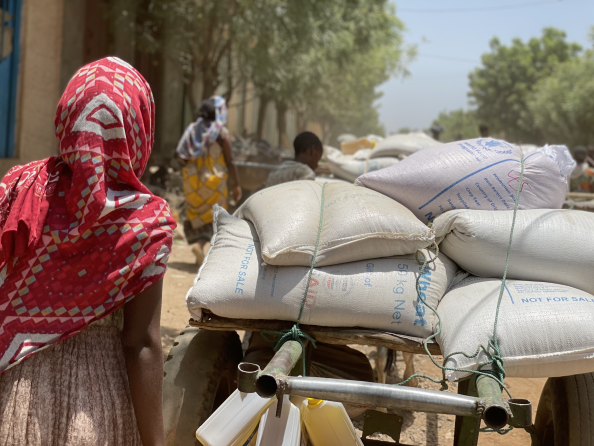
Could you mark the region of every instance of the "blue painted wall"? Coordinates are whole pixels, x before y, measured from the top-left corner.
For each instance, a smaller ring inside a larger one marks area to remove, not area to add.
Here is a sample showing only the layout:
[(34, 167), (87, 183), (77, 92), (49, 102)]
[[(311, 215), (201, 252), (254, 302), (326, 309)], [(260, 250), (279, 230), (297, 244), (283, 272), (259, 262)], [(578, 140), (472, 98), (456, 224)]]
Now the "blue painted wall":
[(22, 0), (0, 0), (1, 13), (0, 18), (0, 158), (10, 158), (14, 156), (15, 137), (17, 86), (20, 50), (20, 36), (21, 20)]

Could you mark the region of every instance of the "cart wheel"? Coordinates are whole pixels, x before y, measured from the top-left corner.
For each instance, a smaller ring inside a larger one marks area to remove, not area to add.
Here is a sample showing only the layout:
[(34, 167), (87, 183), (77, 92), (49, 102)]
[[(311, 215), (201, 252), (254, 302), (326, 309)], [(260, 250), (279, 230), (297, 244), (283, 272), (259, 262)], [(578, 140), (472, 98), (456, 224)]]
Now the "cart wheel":
[(548, 378), (541, 395), (536, 417), (535, 427), (541, 446), (594, 446), (594, 373), (555, 378)]
[(236, 332), (202, 330), (194, 327), (188, 327), (177, 337), (164, 365), (163, 396), (163, 412), (167, 446), (193, 446), (200, 445), (195, 435), (196, 430), (211, 414), (236, 388), (237, 366), (242, 358), (241, 342)]

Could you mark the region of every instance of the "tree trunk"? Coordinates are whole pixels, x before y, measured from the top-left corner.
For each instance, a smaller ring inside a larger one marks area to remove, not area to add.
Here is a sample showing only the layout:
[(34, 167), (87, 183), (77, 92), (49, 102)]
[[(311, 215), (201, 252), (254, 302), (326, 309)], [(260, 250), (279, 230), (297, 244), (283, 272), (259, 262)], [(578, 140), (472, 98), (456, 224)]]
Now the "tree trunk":
[(270, 102), (270, 98), (266, 95), (261, 95), (260, 98), (258, 110), (257, 130), (256, 135), (258, 140), (263, 140), (263, 135), (264, 121), (266, 117), (266, 113), (268, 104)]
[[(197, 120), (197, 108), (198, 110), (197, 102), (194, 95), (194, 91), (195, 77), (193, 76), (189, 76), (184, 79), (185, 86), (184, 91), (185, 95), (188, 100), (193, 120)], [(184, 108), (185, 110), (185, 103)]]
[(282, 148), (286, 148), (288, 143), (286, 135), (286, 115), (288, 107), (285, 103), (280, 102), (276, 102), (277, 118), (278, 142), (278, 146)]
[(301, 133), (305, 131), (307, 126), (307, 120), (305, 116), (305, 112), (303, 111), (297, 111), (296, 117), (297, 133)]
[(230, 49), (227, 53), (227, 88), (228, 88), (227, 92), (223, 95), (228, 104), (229, 103), (233, 94), (234, 88), (233, 78), (232, 59), (232, 53)]
[(212, 73), (210, 69), (206, 69), (208, 70), (203, 71), (202, 79), (203, 83), (202, 88), (202, 97), (200, 101), (207, 99), (215, 95), (217, 87), (218, 86), (216, 80), (216, 74)]

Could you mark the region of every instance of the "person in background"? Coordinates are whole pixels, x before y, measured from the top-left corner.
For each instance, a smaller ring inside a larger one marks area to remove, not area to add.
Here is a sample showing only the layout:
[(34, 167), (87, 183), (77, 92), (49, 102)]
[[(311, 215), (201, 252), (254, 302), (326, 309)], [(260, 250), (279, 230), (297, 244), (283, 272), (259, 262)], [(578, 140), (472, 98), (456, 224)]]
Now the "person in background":
[(201, 264), (210, 246), (210, 240), (213, 234), (212, 224), (213, 220), (212, 209), (215, 204), (227, 209), (228, 205), (228, 176), (230, 175), (233, 182), (232, 195), (237, 204), (242, 196), (238, 172), (234, 160), (229, 133), (225, 126), (227, 121), (227, 109), (225, 100), (220, 96), (214, 96), (200, 104), (198, 119), (187, 127), (176, 148), (176, 154), (184, 166), (182, 170), (184, 195), (186, 199), (186, 217), (184, 223), (184, 231), (187, 242), (191, 245), (197, 264)]
[(172, 233), (176, 225), (164, 200), (151, 194), (140, 180), (146, 167), (154, 142), (155, 106), (150, 86), (134, 68), (112, 56), (84, 66), (72, 77), (57, 107), (55, 124), (60, 155), (12, 168), (0, 183), (0, 318), (3, 328), (0, 335), (0, 445), (57, 446), (165, 446), (162, 407), (163, 361), (160, 334), (162, 283), (172, 245)]
[(319, 138), (313, 133), (306, 131), (298, 135), (295, 139), (293, 145), (294, 145), (295, 157), (293, 161), (285, 161), (275, 170), (269, 174), (266, 186), (268, 187), (291, 181), (302, 180), (314, 180), (316, 176), (315, 171), (323, 154), (323, 145)]
[(485, 124), (480, 124), (479, 127), (479, 131), (482, 138), (486, 138), (489, 137), (489, 127)]
[(573, 157), (577, 164), (570, 176), (570, 192), (594, 192), (594, 169), (590, 167), (587, 161), (588, 152), (585, 146), (576, 146), (573, 151)]
[(432, 136), (435, 140), (440, 141), (440, 136), (445, 130), (445, 128), (439, 124), (437, 123), (430, 128), (432, 135)]

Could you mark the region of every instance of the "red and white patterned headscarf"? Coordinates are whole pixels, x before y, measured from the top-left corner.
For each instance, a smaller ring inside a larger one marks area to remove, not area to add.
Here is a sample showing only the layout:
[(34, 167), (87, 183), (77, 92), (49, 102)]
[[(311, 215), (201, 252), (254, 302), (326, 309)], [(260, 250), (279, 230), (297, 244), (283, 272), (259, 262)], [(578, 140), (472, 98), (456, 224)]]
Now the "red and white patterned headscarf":
[(164, 275), (172, 243), (172, 234), (175, 224), (165, 201), (152, 195), (140, 181), (154, 142), (154, 102), (149, 85), (137, 71), (122, 60), (111, 57), (90, 64), (80, 69), (69, 83), (58, 105), (55, 122), (61, 157), (53, 157), (11, 169), (0, 184), (0, 372), (43, 347), (73, 335), (93, 322), (107, 315), (156, 282)]

